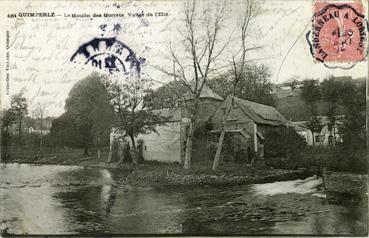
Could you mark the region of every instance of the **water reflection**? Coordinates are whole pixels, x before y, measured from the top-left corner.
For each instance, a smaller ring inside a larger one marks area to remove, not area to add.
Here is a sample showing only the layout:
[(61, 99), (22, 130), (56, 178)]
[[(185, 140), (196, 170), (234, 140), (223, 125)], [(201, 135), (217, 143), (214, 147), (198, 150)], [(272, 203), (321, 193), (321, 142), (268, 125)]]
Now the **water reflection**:
[(317, 187), (321, 185), (322, 185), (323, 181), (321, 178), (319, 180), (316, 176), (312, 176), (303, 180), (301, 179), (290, 181), (285, 181), (254, 185), (253, 188), (258, 195), (269, 195), (284, 194), (293, 193), (304, 194), (313, 193), (317, 192)]
[(53, 199), (52, 194), (56, 192), (55, 188), (49, 187), (38, 188), (27, 187), (23, 188), (8, 188), (6, 192), (2, 191), (0, 194), (1, 205), (3, 209), (1, 213), (2, 220), (6, 222), (6, 224), (9, 228), (9, 232), (19, 231), (23, 231), (22, 233), (46, 234), (51, 233), (65, 233), (65, 228), (67, 225), (62, 218), (66, 216), (65, 212), (62, 208), (61, 210), (59, 201)]
[(115, 202), (117, 191), (117, 189), (110, 185), (104, 185), (102, 186), (101, 197), (102, 203), (101, 205), (105, 211), (106, 213), (106, 215), (108, 215)]
[(312, 196), (321, 181), (314, 178), (257, 185), (221, 188), (157, 189), (130, 187), (117, 187), (114, 183), (115, 179), (120, 180), (125, 172), (69, 166), (36, 166), (11, 164), (1, 166), (1, 189), (0, 198), (2, 202), (1, 216), (12, 233), (20, 234), (24, 233), (37, 234), (100, 233), (148, 234), (157, 233), (186, 234), (324, 234), (363, 235), (367, 232), (366, 203), (356, 208), (331, 205), (323, 198)]
[(54, 198), (60, 201), (66, 214), (65, 219), (68, 223), (66, 227), (69, 231), (73, 231), (79, 233), (83, 233), (102, 232), (103, 230), (105, 212), (101, 204), (102, 203), (100, 193), (101, 195), (101, 187), (77, 187), (62, 191), (57, 192), (53, 196)]

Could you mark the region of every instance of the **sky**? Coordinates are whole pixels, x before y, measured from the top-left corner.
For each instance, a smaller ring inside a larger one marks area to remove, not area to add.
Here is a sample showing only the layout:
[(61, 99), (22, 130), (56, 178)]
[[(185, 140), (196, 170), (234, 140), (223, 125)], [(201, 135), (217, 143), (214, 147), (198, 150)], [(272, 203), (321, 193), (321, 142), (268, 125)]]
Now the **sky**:
[[(31, 113), (38, 102), (46, 103), (48, 116), (58, 116), (64, 112), (64, 103), (69, 91), (76, 82), (97, 69), (80, 63), (69, 62), (71, 57), (81, 45), (96, 37), (115, 37), (133, 50), (137, 57), (145, 58), (145, 62), (142, 66), (142, 75), (154, 80), (156, 87), (173, 79), (156, 69), (160, 67), (171, 70), (172, 64), (168, 56), (168, 48), (169, 42), (180, 53), (182, 36), (178, 33), (183, 29), (183, 1), (168, 0), (170, 1), (122, 1), (118, 2), (100, 1), (19, 1), (10, 3), (5, 1), (0, 2), (1, 20), (1, 61), (6, 63), (1, 65), (1, 107), (7, 109), (12, 95), (23, 92), (29, 103)], [(261, 47), (260, 49), (249, 53), (248, 59), (260, 64), (266, 64), (271, 70), (271, 83), (280, 83), (296, 75), (300, 81), (306, 78), (324, 79), (330, 75), (339, 76), (366, 77), (368, 65), (367, 61), (358, 63), (350, 70), (330, 69), (319, 63), (313, 61), (305, 35), (311, 28), (313, 2), (306, 0), (270, 0), (268, 1), (258, 1), (259, 15), (251, 21), (247, 41), (249, 47)], [(217, 65), (230, 61), (232, 53), (236, 52), (239, 46), (238, 21), (243, 8), (242, 1), (228, 1), (219, 39), (219, 46), (232, 37), (228, 46)], [(39, 17), (22, 17), (8, 18), (7, 14), (29, 13), (34, 12), (54, 12), (58, 16), (53, 18)], [(208, 6), (209, 2), (201, 1), (198, 8), (202, 10)], [(105, 13), (110, 14), (124, 14), (124, 17), (118, 16), (103, 17)], [(72, 18), (71, 14), (78, 14), (91, 17)], [(93, 17), (94, 13), (101, 14), (102, 17)], [(114, 27), (119, 24), (121, 28), (117, 31)], [(138, 15), (143, 12), (144, 16), (139, 18)], [(214, 1), (209, 5), (215, 7)], [(5, 69), (8, 62), (9, 70)], [(147, 16), (150, 12), (154, 16)]]

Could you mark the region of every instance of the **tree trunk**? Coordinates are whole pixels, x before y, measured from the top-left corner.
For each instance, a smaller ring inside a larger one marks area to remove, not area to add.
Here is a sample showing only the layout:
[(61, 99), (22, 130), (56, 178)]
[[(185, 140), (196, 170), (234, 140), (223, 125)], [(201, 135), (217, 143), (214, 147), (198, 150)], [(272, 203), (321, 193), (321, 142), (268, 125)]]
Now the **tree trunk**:
[(191, 165), (192, 147), (193, 140), (194, 128), (194, 121), (192, 116), (191, 118), (189, 130), (189, 133), (187, 137), (186, 149), (184, 165), (184, 169), (190, 169)]
[[(333, 142), (332, 140), (333, 138), (333, 130), (332, 132), (333, 126), (332, 127), (333, 123), (332, 122), (333, 120), (330, 116), (328, 126), (329, 135), (328, 140), (328, 146), (331, 147)], [(324, 144), (324, 140), (323, 138), (323, 142)]]
[(22, 146), (22, 120), (20, 117), (19, 121), (18, 136), (18, 147), (19, 151), (21, 150)]
[(89, 149), (86, 145), (84, 148), (84, 155), (87, 155), (88, 157), (89, 153)]
[(121, 144), (118, 144), (119, 149), (118, 158), (119, 164), (122, 164), (124, 161), (127, 149), (129, 148), (128, 143), (124, 141), (123, 147)]
[(312, 135), (312, 139), (313, 147), (315, 147), (315, 135), (313, 131), (311, 131)]
[(97, 146), (97, 158), (100, 159), (101, 158), (101, 154), (100, 141), (100, 137), (98, 132), (96, 136), (97, 137), (96, 140), (97, 144), (96, 142)]
[(217, 147), (217, 149), (214, 160), (212, 169), (213, 169), (214, 172), (219, 166), (220, 158), (221, 153), (224, 140), (225, 135), (225, 131), (224, 128), (221, 132), (219, 140)]
[(42, 158), (42, 152), (43, 154), (42, 148), (43, 150), (42, 146), (43, 148), (43, 117), (41, 114), (40, 129), (40, 155)]
[(114, 139), (110, 144), (109, 148), (109, 152), (107, 161), (109, 164), (112, 160), (112, 156), (114, 148), (115, 149), (114, 145), (115, 143)]
[(130, 137), (132, 144), (132, 154), (131, 152), (132, 156), (133, 162), (134, 165), (138, 165), (138, 159), (136, 146), (134, 136), (130, 136)]

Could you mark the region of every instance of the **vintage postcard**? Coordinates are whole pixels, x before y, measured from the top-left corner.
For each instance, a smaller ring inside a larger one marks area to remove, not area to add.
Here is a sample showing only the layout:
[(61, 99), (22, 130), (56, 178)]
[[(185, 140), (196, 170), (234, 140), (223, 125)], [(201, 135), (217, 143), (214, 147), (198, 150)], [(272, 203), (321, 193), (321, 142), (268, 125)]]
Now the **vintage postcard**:
[(366, 134), (366, 111), (368, 71), (368, 0), (146, 0), (134, 1), (70, 0), (60, 1), (6, 0), (0, 2), (0, 89), (1, 147), (0, 180), (0, 236), (25, 235), (65, 235), (94, 236), (153, 235), (218, 236), (232, 235), (257, 236), (311, 235), (316, 236), (368, 236), (368, 146)]

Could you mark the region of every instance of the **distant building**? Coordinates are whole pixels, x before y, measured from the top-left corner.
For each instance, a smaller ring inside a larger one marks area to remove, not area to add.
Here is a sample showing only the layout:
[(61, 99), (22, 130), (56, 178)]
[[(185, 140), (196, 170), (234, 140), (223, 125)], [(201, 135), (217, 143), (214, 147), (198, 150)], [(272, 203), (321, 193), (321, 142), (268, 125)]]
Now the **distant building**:
[(335, 125), (332, 128), (332, 137), (328, 127), (329, 121), (327, 116), (318, 116), (321, 122), (322, 129), (320, 133), (314, 132), (316, 133), (312, 133), (306, 126), (306, 121), (290, 122), (289, 121), (289, 126), (293, 127), (298, 134), (304, 138), (307, 144), (307, 145), (311, 146), (315, 145), (316, 146), (326, 146), (333, 145), (338, 142), (342, 142), (342, 135), (338, 129), (342, 126), (343, 122), (342, 123), (343, 116), (337, 116)]
[(276, 98), (278, 99), (283, 98), (297, 96), (299, 96), (301, 92), (301, 87), (303, 86), (303, 82), (301, 81), (297, 81), (293, 88), (288, 84), (290, 83), (273, 84), (272, 86), (271, 95)]
[[(38, 118), (33, 118), (27, 117), (23, 119), (23, 121), (21, 129), (22, 133), (27, 133), (40, 134), (45, 135), (50, 133), (51, 125), (52, 127), (52, 122), (54, 118), (50, 117), (44, 118), (42, 121), (42, 129), (41, 126), (41, 120)], [(19, 134), (19, 126), (16, 121), (10, 126), (9, 130), (12, 135), (16, 135)]]

